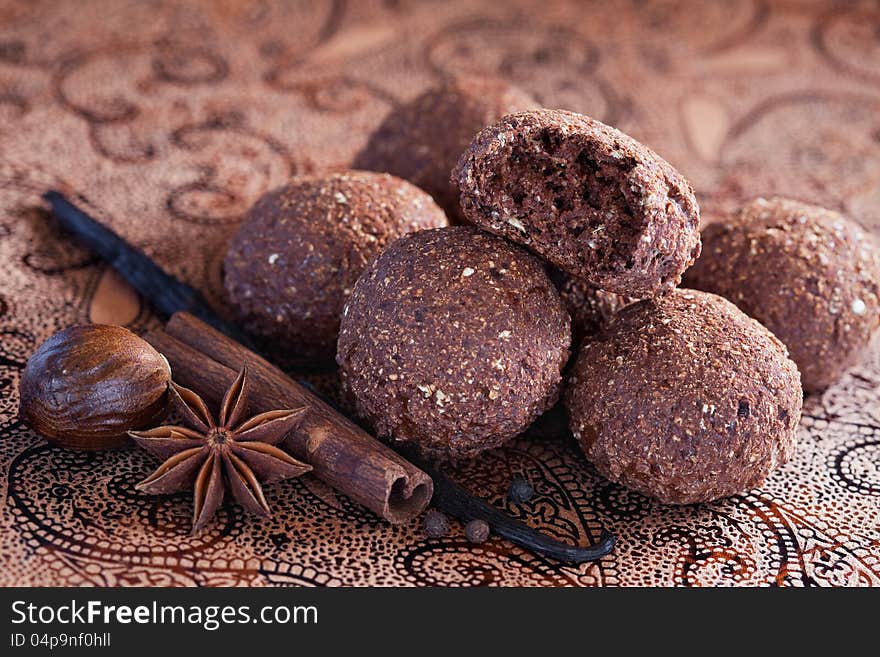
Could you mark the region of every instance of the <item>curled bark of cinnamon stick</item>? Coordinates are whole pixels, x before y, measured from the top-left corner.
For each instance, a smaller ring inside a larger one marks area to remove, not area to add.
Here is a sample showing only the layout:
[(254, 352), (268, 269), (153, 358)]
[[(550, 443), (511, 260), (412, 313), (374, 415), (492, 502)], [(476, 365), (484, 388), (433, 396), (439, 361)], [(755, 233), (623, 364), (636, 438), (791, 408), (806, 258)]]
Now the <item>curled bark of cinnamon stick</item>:
[(259, 356), (188, 313), (175, 313), (164, 331), (147, 334), (146, 339), (169, 360), (175, 381), (196, 390), (212, 403), (217, 404), (243, 364), (247, 363), (251, 385), (251, 412), (256, 413), (281, 408), (305, 406), (308, 410), (299, 428), (287, 438), (285, 445), (294, 456), (312, 465), (314, 475), (392, 523), (403, 523), (420, 514), (430, 501), (433, 491), (431, 478)]

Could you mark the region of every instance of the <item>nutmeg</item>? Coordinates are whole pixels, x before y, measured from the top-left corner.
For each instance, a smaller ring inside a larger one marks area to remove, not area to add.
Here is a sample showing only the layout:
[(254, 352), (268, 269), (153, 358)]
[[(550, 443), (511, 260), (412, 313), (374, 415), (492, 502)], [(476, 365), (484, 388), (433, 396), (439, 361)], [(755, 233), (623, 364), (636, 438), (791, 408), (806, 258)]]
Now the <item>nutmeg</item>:
[(28, 361), (21, 378), (19, 416), (23, 421), (53, 444), (70, 449), (91, 450), (121, 446), (127, 442), (126, 431), (146, 427), (164, 413), (167, 402), (167, 389), (172, 374), (165, 358), (144, 340), (123, 327), (107, 325), (83, 325), (70, 327), (55, 334), (42, 344)]

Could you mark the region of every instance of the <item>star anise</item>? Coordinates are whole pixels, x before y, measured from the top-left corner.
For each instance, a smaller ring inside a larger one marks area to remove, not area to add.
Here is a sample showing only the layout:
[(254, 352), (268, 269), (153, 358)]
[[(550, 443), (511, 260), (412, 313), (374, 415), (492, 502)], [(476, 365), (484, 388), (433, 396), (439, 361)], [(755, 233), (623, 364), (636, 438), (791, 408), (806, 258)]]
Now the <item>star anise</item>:
[(237, 502), (252, 513), (269, 516), (270, 511), (262, 490), (262, 484), (302, 475), (313, 469), (275, 446), (300, 422), (306, 409), (268, 411), (241, 422), (247, 406), (248, 382), (247, 369), (243, 368), (224, 396), (216, 423), (202, 398), (193, 391), (172, 382), (169, 387), (169, 393), (186, 426), (162, 426), (146, 431), (128, 432), (138, 445), (162, 459), (166, 459), (155, 472), (136, 487), (150, 494), (166, 494), (194, 488), (193, 533), (199, 532), (212, 517), (223, 500), (227, 487)]

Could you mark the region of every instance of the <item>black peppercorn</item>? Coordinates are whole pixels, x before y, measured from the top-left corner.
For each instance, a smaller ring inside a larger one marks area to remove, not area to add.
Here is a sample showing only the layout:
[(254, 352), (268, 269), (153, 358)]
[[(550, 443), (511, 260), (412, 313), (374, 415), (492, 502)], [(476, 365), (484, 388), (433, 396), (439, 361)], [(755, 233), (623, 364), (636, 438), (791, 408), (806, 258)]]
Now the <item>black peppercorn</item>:
[(441, 512), (434, 509), (429, 509), (425, 514), (423, 522), (424, 530), (428, 537), (435, 538), (441, 538), (446, 536), (450, 530), (450, 523), (446, 516)]
[(468, 541), (472, 543), (483, 543), (488, 539), (490, 532), (490, 527), (486, 521), (477, 519), (467, 523), (465, 527), (465, 534)]
[(534, 492), (533, 488), (529, 482), (523, 476), (517, 475), (512, 478), (508, 491), (507, 496), (510, 501), (517, 504), (526, 502), (533, 496)]

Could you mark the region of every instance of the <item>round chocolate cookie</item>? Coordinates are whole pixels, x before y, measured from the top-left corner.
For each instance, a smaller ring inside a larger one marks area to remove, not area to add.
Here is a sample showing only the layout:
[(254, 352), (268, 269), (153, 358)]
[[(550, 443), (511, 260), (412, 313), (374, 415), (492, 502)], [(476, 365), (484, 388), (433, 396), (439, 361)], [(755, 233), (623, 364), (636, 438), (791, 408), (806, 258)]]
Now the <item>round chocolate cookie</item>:
[(526, 246), (561, 269), (602, 289), (637, 298), (653, 296), (672, 290), (700, 252), (699, 211), (691, 186), (675, 169), (649, 149), (618, 130), (573, 112), (542, 109), (512, 114), (479, 133), (461, 157), (452, 177), (459, 187), (463, 215), (472, 223)]
[(676, 290), (666, 296), (637, 302), (620, 311), (610, 326), (582, 346), (565, 394), (571, 429), (589, 459), (601, 475), (664, 503), (684, 504), (711, 501), (760, 485), (770, 472), (793, 456), (803, 399), (799, 375), (783, 344), (758, 322), (744, 314), (726, 299), (700, 291)]
[(577, 345), (582, 340), (596, 333), (610, 323), (616, 313), (634, 300), (615, 293), (599, 289), (587, 282), (575, 278), (563, 271), (551, 266), (549, 266), (548, 274), (559, 292), (564, 305), (571, 318), (572, 328), (572, 344)]
[(407, 182), (386, 174), (353, 171), (322, 176), (297, 177), (283, 187), (265, 194), (250, 210), (232, 241), (224, 262), (224, 282), (236, 317), (247, 332), (265, 339), (267, 348), (287, 366), (316, 365), (333, 360), (341, 310), (355, 282), (370, 260), (390, 242), (406, 232), (447, 225), (446, 216), (427, 194)]
[(447, 79), (439, 85), (429, 89), (410, 102), (392, 110), (353, 161), (356, 168), (388, 172), (410, 181), (429, 193), (453, 220), (462, 220), (458, 189), (449, 179), (450, 173), (476, 133), (508, 113), (537, 107), (537, 102), (523, 91), (499, 79), (473, 76), (461, 76)]
[(808, 392), (820, 392), (839, 378), (844, 371), (856, 362), (880, 323), (880, 256), (874, 239), (857, 225), (836, 212), (786, 199), (757, 199), (748, 205), (734, 218), (707, 226), (703, 233), (704, 253), (685, 276), (687, 286), (716, 293), (729, 299), (742, 310), (762, 323), (786, 344), (801, 373), (804, 389)]
[(562, 370), (569, 356), (570, 320), (540, 261), (507, 241), (472, 227), (460, 226), (419, 232), (397, 240), (372, 262), (358, 281), (342, 316), (337, 357), (343, 389), (352, 397), (359, 415), (373, 426), (379, 435), (414, 444), (428, 457), (467, 457), (501, 444), (520, 433), (558, 399)]

